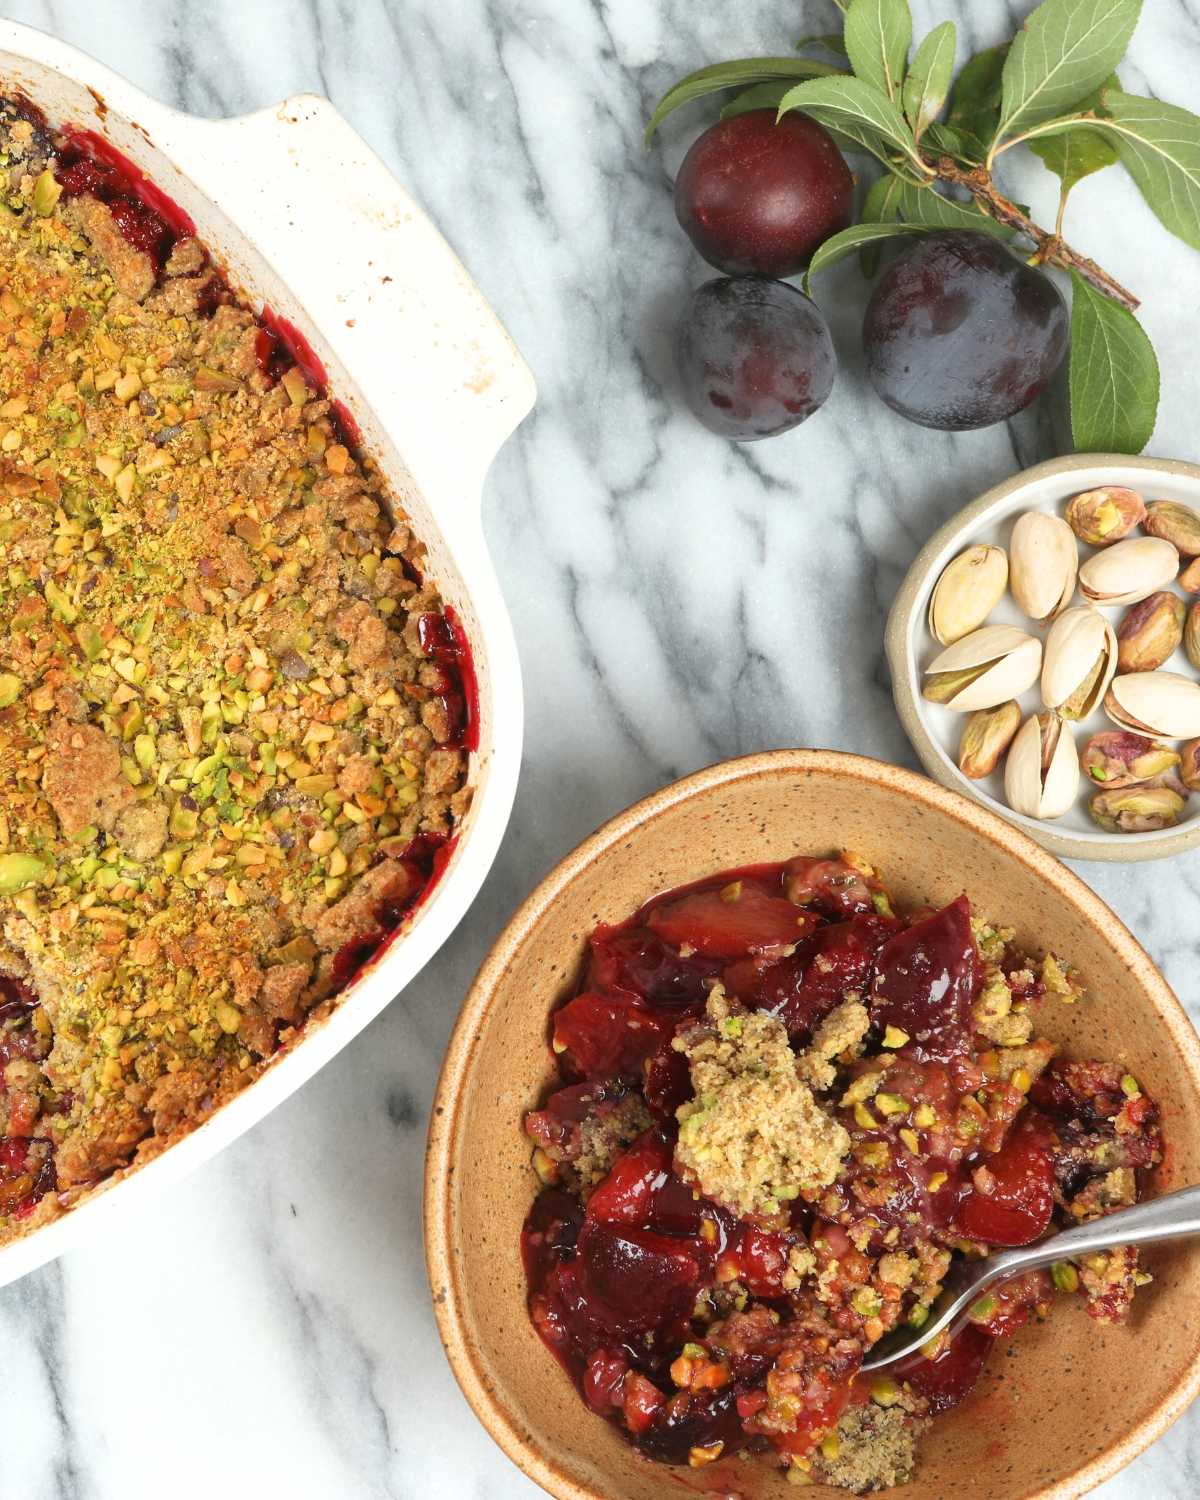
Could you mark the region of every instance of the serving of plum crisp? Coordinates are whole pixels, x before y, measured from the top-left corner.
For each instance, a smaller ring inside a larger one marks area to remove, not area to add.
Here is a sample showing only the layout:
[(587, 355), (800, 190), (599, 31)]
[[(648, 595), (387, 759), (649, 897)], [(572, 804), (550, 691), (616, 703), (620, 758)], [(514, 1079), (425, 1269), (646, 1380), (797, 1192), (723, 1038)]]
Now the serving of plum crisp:
[(891, 1329), (923, 1327), (952, 1262), (1018, 1246), (1136, 1202), (1141, 1172), (1162, 1160), (1157, 1108), (1122, 1065), (1065, 1058), (1037, 1032), (1040, 1008), (1075, 1003), (1085, 993), (1068, 960), (1049, 952), (1037, 959), (1015, 944), (1015, 929), (975, 914), (966, 893), (939, 910), (900, 906), (867, 860), (846, 852), (732, 870), (656, 896), (624, 923), (596, 927), (579, 991), (553, 1015), (551, 1041), (560, 1075), (558, 1086), (525, 1122), (542, 1187), (523, 1229), (532, 1324), (577, 1385), (587, 1406), (651, 1460), (699, 1468), (731, 1455), (785, 1472), (788, 1482), (867, 1492), (906, 1482), (917, 1468), (920, 1432), (970, 1393), (997, 1338), (1049, 1313), (1057, 1292), (1076, 1297), (1099, 1324), (1122, 1323), (1144, 1275), (1133, 1247), (1084, 1256), (1002, 1282), (978, 1298), (964, 1323), (881, 1372), (861, 1373), (864, 1356)]

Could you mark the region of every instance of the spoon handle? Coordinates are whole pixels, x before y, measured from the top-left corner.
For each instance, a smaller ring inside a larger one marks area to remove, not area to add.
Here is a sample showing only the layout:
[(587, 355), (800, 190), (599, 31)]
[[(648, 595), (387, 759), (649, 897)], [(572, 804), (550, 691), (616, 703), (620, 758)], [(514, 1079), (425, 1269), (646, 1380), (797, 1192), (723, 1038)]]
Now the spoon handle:
[(1048, 1239), (989, 1258), (989, 1282), (1025, 1269), (1032, 1269), (1065, 1259), (1132, 1243), (1146, 1244), (1200, 1235), (1200, 1184), (1139, 1203), (1090, 1222), (1072, 1227)]

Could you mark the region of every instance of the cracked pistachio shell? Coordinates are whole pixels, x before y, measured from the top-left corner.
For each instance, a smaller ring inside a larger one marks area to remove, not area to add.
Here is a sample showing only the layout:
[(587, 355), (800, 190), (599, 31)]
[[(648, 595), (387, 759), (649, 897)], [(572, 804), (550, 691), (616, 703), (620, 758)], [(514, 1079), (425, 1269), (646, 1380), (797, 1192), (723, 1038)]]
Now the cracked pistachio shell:
[(1194, 666), (1200, 667), (1200, 600), (1191, 605), (1187, 612), (1187, 616), (1183, 633), (1183, 643), (1187, 656)]
[(970, 546), (946, 566), (939, 578), (930, 600), (929, 631), (939, 643), (948, 646), (979, 628), (1002, 598), (1007, 587), (1009, 570), (1007, 556), (1002, 548), (982, 543)]
[(1179, 503), (1166, 501), (1155, 501), (1147, 505), (1143, 526), (1150, 536), (1165, 540), (1174, 545), (1181, 556), (1189, 558), (1200, 556), (1200, 514), (1190, 507)]
[(1171, 591), (1158, 591), (1130, 608), (1117, 633), (1119, 670), (1124, 673), (1146, 672), (1153, 671), (1165, 664), (1174, 653), (1183, 638), (1187, 607), (1180, 596)]
[(974, 712), (966, 722), (960, 743), (959, 767), (963, 774), (972, 779), (979, 779), (990, 775), (1009, 747), (1021, 723), (1021, 709), (1016, 700), (1011, 700), (997, 707)]
[(1030, 618), (1045, 621), (1058, 614), (1070, 601), (1075, 589), (1078, 555), (1075, 536), (1065, 521), (1056, 516), (1041, 512), (1025, 512), (1014, 524), (1009, 547), (1010, 589), (1017, 606)]
[(1173, 545), (1159, 538), (1140, 537), (1123, 540), (1089, 558), (1079, 572), (1080, 590), (1088, 600), (1099, 605), (1116, 606), (1136, 603), (1158, 590), (1163, 589), (1176, 578), (1179, 568), (1179, 556)]
[(1117, 725), (1151, 735), (1158, 734), (1170, 739), (1189, 739), (1200, 736), (1200, 684), (1175, 673), (1156, 671), (1115, 676), (1104, 699), (1105, 712)]
[(1191, 740), (1182, 747), (1178, 773), (1185, 786), (1191, 791), (1200, 791), (1200, 737)]
[(1146, 509), (1142, 496), (1135, 491), (1121, 487), (1105, 486), (1076, 495), (1068, 504), (1065, 518), (1075, 535), (1088, 544), (1098, 547), (1111, 545), (1125, 537), (1144, 517)]
[(1182, 797), (1172, 787), (1142, 783), (1124, 788), (1096, 792), (1089, 801), (1089, 814), (1107, 833), (1127, 833), (1159, 831), (1176, 826), (1185, 804), (1186, 789)]
[(1108, 621), (1093, 608), (1086, 605), (1065, 610), (1052, 624), (1046, 640), (1041, 682), (1042, 699), (1047, 708), (1058, 710), (1064, 718), (1075, 720), (1087, 717), (1102, 699), (1116, 670), (1117, 660), (1117, 639)]
[(1090, 738), (1081, 757), (1081, 766), (1086, 779), (1107, 789), (1121, 788), (1159, 775), (1180, 763), (1180, 755), (1164, 744), (1130, 730), (1101, 731)]
[(1038, 820), (1054, 819), (1063, 816), (1073, 805), (1079, 788), (1080, 775), (1077, 751), (1070, 728), (1053, 711), (1029, 718), (1016, 736), (1009, 751), (1005, 772), (1005, 795), (1013, 811)]
[(994, 707), (1025, 692), (1037, 679), (1041, 667), (1042, 648), (1040, 642), (1014, 626), (995, 625), (983, 627), (944, 650), (925, 671), (928, 679), (922, 694), (927, 700), (941, 703), (956, 712), (967, 712)]

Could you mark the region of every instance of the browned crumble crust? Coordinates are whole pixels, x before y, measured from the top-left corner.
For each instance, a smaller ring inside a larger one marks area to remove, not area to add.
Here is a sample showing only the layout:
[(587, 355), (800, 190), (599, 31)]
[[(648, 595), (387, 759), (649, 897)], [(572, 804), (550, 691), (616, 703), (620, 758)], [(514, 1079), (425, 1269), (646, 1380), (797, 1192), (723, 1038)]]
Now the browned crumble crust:
[(10, 1121), (19, 1094), (34, 1113), (29, 1161), (57, 1144), (58, 1187), (22, 1225), (0, 1216), (0, 1241), (42, 1222), (113, 1168), (153, 1157), (254, 1079), (278, 1044), (330, 1011), (338, 948), (376, 940), (415, 888), (413, 866), (393, 858), (418, 833), (449, 834), (470, 803), (464, 754), (452, 747), (439, 670), (426, 659), (417, 630), (421, 614), (441, 610), (436, 584), (412, 582), (405, 562), (424, 570), (424, 553), (373, 460), (348, 453), (322, 400), (294, 369), (270, 389), (254, 354), (258, 327), (251, 313), (232, 304), (201, 311), (211, 272), (196, 241), (177, 244), (158, 287), (149, 258), (123, 241), (106, 206), (87, 196), (59, 203), (47, 140), (9, 107), (0, 111), (0, 731), (0, 971), (31, 985), (40, 1000), (19, 1070), (0, 1088), (0, 1126)]

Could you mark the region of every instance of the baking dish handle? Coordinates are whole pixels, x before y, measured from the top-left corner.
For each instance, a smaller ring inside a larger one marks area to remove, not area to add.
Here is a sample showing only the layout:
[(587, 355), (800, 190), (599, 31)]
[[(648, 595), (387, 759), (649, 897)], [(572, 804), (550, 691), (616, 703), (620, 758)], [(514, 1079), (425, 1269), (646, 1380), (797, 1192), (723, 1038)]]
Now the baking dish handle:
[(319, 332), (314, 347), (344, 364), (372, 395), (372, 407), (397, 444), (422, 493), (476, 530), (483, 478), (496, 452), (533, 404), (536, 391), (532, 372), (444, 239), (384, 165), (327, 99), (306, 93), (248, 117), (216, 122), (188, 119), (177, 139), (157, 142), (209, 198), (246, 232)]

